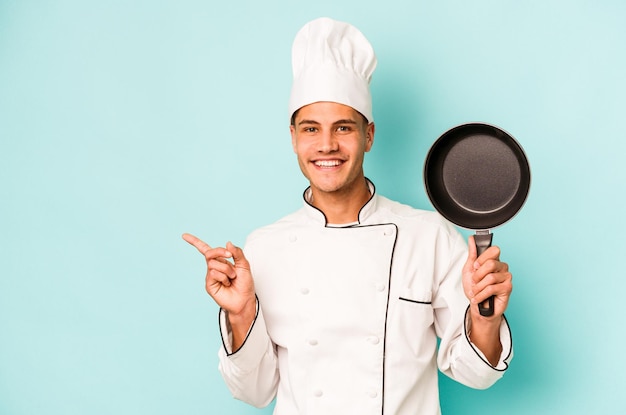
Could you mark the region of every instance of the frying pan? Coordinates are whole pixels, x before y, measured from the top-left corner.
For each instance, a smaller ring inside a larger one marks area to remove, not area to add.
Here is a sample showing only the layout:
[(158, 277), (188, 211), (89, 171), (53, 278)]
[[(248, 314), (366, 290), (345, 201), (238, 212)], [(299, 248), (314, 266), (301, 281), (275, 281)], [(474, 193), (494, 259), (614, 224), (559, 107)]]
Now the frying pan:
[[(493, 235), (490, 230), (510, 220), (522, 207), (527, 197), (531, 181), (529, 164), (522, 147), (511, 135), (496, 126), (480, 123), (469, 123), (457, 126), (447, 131), (437, 139), (428, 152), (424, 167), (424, 178), (427, 194), (434, 207), (444, 218), (461, 227), (475, 231), (475, 240), (478, 256), (491, 246)], [(494, 296), (479, 304), (480, 314), (486, 316), (494, 315)]]

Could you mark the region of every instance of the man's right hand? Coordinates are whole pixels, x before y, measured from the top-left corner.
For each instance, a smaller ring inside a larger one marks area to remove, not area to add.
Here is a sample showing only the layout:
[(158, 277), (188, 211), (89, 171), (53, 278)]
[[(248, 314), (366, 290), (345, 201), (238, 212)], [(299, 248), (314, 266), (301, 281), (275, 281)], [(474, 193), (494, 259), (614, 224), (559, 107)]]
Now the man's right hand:
[(241, 346), (256, 315), (256, 299), (253, 280), (250, 270), (250, 265), (243, 253), (242, 249), (228, 242), (225, 247), (212, 248), (200, 239), (190, 234), (182, 234), (184, 240), (195, 247), (205, 258), (207, 265), (205, 284), (206, 291), (227, 314), (233, 336), (233, 353)]

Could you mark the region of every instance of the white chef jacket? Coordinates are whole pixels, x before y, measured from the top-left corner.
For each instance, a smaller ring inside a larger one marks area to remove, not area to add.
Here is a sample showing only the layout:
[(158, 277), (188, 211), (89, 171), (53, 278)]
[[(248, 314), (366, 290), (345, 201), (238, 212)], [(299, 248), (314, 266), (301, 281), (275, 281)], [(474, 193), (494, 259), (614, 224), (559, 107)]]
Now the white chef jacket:
[(414, 209), (375, 194), (373, 184), (369, 183), (372, 196), (360, 211), (358, 224), (347, 227), (328, 227), (324, 214), (306, 202), (310, 189), (306, 190), (303, 208), (271, 225), (259, 229), (248, 237), (244, 251), (250, 263), (258, 300), (256, 318), (241, 348), (232, 354), (230, 329), (224, 311), (219, 311), (223, 346), (219, 352), (221, 374), (234, 397), (258, 407), (266, 406), (276, 397), (274, 415), (330, 415), (337, 414), (440, 415), (437, 369), (469, 387), (486, 389), (502, 376), (512, 355), (511, 335), (507, 322), (503, 319), (500, 334), (503, 350), (499, 363), (493, 368), (482, 353), (470, 343), (467, 331), (468, 301), (462, 289), (461, 270), (467, 258), (467, 248), (462, 236), (436, 213)]

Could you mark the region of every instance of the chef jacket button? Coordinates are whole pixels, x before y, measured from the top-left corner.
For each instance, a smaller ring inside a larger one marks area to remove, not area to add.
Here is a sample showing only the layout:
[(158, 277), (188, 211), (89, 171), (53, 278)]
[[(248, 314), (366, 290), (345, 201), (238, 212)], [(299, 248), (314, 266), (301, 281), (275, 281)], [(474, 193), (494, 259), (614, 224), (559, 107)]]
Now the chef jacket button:
[(372, 390), (372, 392), (371, 390), (368, 394), (368, 396), (371, 398), (375, 398), (379, 395), (378, 394), (377, 392)]
[(300, 291), (301, 293), (301, 294), (305, 295), (309, 294), (310, 290), (308, 288), (304, 287), (303, 288), (302, 287)]
[(323, 391), (321, 390), (315, 390), (313, 393), (315, 397), (321, 397), (323, 395)]
[(381, 283), (377, 283), (375, 287), (377, 291), (382, 292), (384, 291), (386, 287), (385, 284)]
[(315, 339), (309, 339), (308, 341), (309, 345), (314, 346), (316, 346), (318, 343), (319, 342)]
[(379, 337), (373, 336), (367, 338), (368, 342), (372, 344), (372, 345), (376, 345), (379, 344), (380, 340)]
[(292, 242), (292, 243), (297, 241), (297, 236), (292, 234), (292, 235), (289, 236), (289, 241)]

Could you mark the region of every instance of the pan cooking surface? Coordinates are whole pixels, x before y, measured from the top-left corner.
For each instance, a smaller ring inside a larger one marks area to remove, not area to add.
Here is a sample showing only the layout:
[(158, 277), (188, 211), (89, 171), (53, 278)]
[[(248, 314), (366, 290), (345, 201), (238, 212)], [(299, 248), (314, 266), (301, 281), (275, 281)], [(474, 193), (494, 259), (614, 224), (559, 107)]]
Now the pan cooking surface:
[(424, 168), (424, 176), (427, 193), (436, 210), (451, 222), (468, 229), (491, 229), (504, 223), (513, 217), (524, 204), (530, 185), (530, 169), (522, 148), (512, 137), (497, 127), (478, 123), (457, 126), (443, 134), (432, 146), (427, 156)]
[[(442, 177), (444, 186), (448, 191), (450, 197), (461, 207), (471, 212), (478, 213), (489, 213), (497, 211), (507, 205), (515, 196), (520, 185), (521, 173), (516, 156), (507, 145), (497, 138), (485, 135), (473, 135), (465, 138), (452, 146), (443, 161)], [(485, 149), (489, 149), (489, 157), (484, 157)]]

